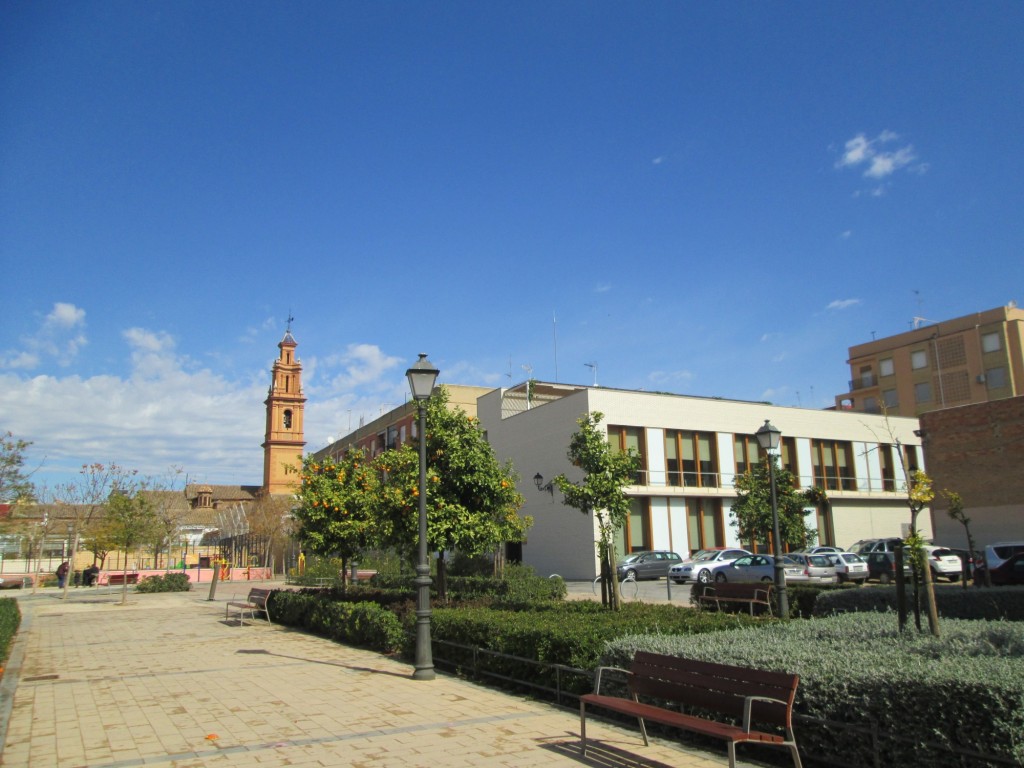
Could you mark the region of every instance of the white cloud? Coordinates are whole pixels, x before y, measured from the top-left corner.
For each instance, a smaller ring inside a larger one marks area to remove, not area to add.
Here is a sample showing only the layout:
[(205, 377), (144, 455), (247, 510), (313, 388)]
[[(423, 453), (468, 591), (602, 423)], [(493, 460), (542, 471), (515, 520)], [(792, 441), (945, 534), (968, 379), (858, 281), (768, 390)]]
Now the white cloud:
[(690, 382), (695, 380), (696, 376), (692, 371), (685, 370), (665, 371), (657, 370), (649, 373), (647, 377), (650, 382), (657, 386), (676, 385)]
[(86, 311), (66, 302), (56, 302), (50, 313), (45, 316), (36, 331), (22, 339), (23, 349), (17, 350), (7, 350), (0, 358), (0, 368), (31, 370), (42, 364), (45, 359), (49, 359), (62, 367), (70, 365), (88, 341), (84, 332)]
[(852, 230), (845, 230), (839, 235), (840, 239), (850, 239), (853, 234)]
[(843, 310), (862, 303), (861, 299), (843, 299), (839, 300), (834, 300), (827, 305), (826, 310)]
[(594, 293), (608, 293), (611, 289), (611, 285), (606, 283), (597, 284), (594, 289)]
[[(845, 142), (842, 155), (835, 165), (839, 168), (858, 168), (863, 170), (863, 176), (872, 179), (884, 179), (905, 168), (912, 170), (917, 173), (923, 173), (928, 169), (926, 164), (911, 165), (917, 158), (912, 145), (907, 145), (890, 149), (886, 146), (899, 140), (899, 135), (894, 132), (886, 130), (871, 140), (862, 133)], [(874, 195), (878, 196), (877, 189)]]

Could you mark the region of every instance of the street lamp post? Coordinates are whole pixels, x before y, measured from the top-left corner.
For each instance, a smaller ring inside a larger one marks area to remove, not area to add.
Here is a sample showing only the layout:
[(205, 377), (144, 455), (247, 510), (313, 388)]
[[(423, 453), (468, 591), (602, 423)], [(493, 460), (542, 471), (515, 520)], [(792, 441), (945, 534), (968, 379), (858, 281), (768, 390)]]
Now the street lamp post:
[(764, 425), (756, 431), (756, 437), (761, 450), (765, 452), (767, 462), (769, 466), (773, 539), (774, 582), (778, 599), (779, 613), (782, 619), (789, 619), (789, 610), (784, 567), (782, 560), (782, 552), (775, 477), (773, 452), (778, 451), (782, 432), (769, 423), (766, 419)]
[(428, 554), (426, 501), (426, 403), (430, 397), (439, 372), (427, 359), (427, 355), (420, 353), (418, 361), (406, 372), (410, 388), (418, 409), (419, 455), (419, 542), (416, 583), (418, 594), (417, 608), (415, 662), (413, 680), (431, 680), (435, 678), (432, 656), (430, 623), (431, 619), (430, 594), (431, 581)]

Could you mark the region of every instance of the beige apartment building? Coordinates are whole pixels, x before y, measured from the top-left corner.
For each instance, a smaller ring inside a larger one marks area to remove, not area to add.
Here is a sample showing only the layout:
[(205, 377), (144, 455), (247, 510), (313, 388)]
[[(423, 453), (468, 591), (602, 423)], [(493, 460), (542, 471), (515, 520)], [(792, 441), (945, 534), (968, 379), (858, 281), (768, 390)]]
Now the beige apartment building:
[(1005, 306), (949, 320), (931, 323), (915, 317), (916, 327), (907, 332), (850, 347), (848, 360), (851, 378), (849, 392), (836, 397), (836, 409), (913, 417), (929, 411), (1014, 397), (1024, 394), (1024, 312), (1012, 302)]

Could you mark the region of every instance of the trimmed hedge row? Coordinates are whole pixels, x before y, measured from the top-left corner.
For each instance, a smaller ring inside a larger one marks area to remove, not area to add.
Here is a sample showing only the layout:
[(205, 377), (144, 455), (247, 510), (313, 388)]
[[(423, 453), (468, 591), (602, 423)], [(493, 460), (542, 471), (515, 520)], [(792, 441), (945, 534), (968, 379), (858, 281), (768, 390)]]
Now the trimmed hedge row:
[(348, 603), (338, 601), (328, 592), (318, 590), (297, 592), (275, 590), (268, 601), (268, 608), (275, 622), (289, 626), (298, 627), (313, 633), (336, 641), (386, 652), (392, 652), (401, 648), (406, 636), (400, 621), (395, 613), (373, 602)]
[(831, 722), (827, 725), (803, 720), (796, 727), (802, 752), (845, 765), (875, 765), (871, 733), (877, 734), (883, 765), (960, 766), (963, 758), (950, 750), (972, 751), (1024, 764), (1024, 631), (1024, 624), (994, 621), (943, 620), (941, 638), (914, 631), (899, 633), (895, 614), (861, 613), (804, 621), (770, 623), (718, 633), (685, 636), (635, 635), (612, 640), (601, 663), (626, 667), (637, 649), (800, 674), (796, 712)]
[(1, 598), (0, 603), (0, 662), (6, 662), (11, 645), (20, 625), (21, 615), (17, 600), (10, 598)]
[[(499, 579), (481, 576), (446, 576), (448, 601), (457, 603), (485, 599), (492, 599), (524, 603), (533, 601), (560, 600), (566, 596), (567, 590), (564, 581), (558, 578), (549, 579), (527, 574), (519, 574), (509, 578)], [(371, 581), (372, 586), (382, 589), (404, 591), (407, 595), (416, 593), (415, 576), (389, 576), (378, 574)], [(436, 595), (436, 576), (431, 592)]]
[[(1010, 621), (1024, 622), (1024, 588), (1015, 586), (986, 588), (970, 587), (966, 589), (959, 585), (935, 585), (936, 607), (941, 618), (980, 620), (998, 618)], [(813, 615), (821, 617), (836, 614), (854, 612), (884, 612), (897, 610), (897, 590), (893, 585), (826, 592), (820, 595), (814, 604)], [(908, 610), (912, 610), (912, 592), (909, 586), (904, 590), (907, 596)]]
[(192, 585), (186, 574), (182, 573), (167, 573), (167, 574), (152, 576), (144, 578), (137, 584), (136, 591), (142, 593), (191, 591)]

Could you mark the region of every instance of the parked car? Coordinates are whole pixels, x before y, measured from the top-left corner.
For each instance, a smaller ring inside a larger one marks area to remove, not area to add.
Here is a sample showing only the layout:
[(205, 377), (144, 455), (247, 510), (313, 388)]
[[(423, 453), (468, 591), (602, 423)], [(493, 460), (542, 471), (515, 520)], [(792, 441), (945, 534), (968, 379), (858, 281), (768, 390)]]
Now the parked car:
[[(895, 552), (875, 551), (862, 556), (866, 560), (868, 568), (868, 579), (876, 579), (883, 584), (888, 584), (894, 580), (896, 575), (895, 558)], [(905, 558), (903, 567), (904, 575), (908, 580), (912, 577), (912, 570), (908, 558)]]
[[(1024, 552), (1015, 554), (990, 571), (991, 584), (996, 585), (1024, 585)], [(984, 585), (986, 567), (982, 565), (975, 569), (974, 576), (975, 585)]]
[(850, 582), (861, 584), (868, 579), (868, 564), (859, 554), (847, 552), (836, 552), (834, 553), (822, 553), (834, 566), (837, 581), (841, 583)]
[(998, 567), (1004, 562), (1010, 559), (1013, 555), (1024, 552), (1024, 541), (1006, 541), (992, 544), (986, 546), (984, 551), (983, 564), (994, 571)]
[(669, 572), (669, 577), (674, 583), (681, 584), (691, 581), (703, 583), (711, 583), (711, 570), (714, 565), (731, 562), (739, 558), (753, 553), (741, 548), (726, 548), (722, 547), (700, 550), (678, 564), (672, 566)]
[(809, 554), (820, 554), (838, 553), (846, 551), (837, 547), (831, 546), (815, 546), (805, 551)]
[[(775, 561), (771, 555), (750, 554), (727, 563), (721, 563), (712, 569), (714, 582), (719, 583), (735, 583), (756, 582), (773, 583), (775, 579)], [(786, 580), (803, 580), (803, 569), (799, 564), (784, 557), (782, 561)]]
[(888, 537), (884, 538), (878, 538), (861, 540), (852, 545), (848, 551), (863, 556), (872, 552), (893, 552), (899, 546), (903, 545), (903, 539), (896, 537)]
[(682, 558), (676, 552), (660, 550), (661, 551), (642, 551), (631, 553), (617, 563), (617, 579), (622, 580), (631, 576), (637, 580), (656, 579), (667, 576), (671, 567), (681, 562)]
[(963, 570), (963, 564), (960, 557), (948, 547), (926, 546), (924, 548), (934, 578), (945, 578), (952, 582), (957, 582), (961, 577)]
[(804, 552), (794, 552), (787, 555), (799, 564), (804, 572), (805, 580), (813, 582), (831, 582), (836, 580), (836, 571), (835, 566), (825, 554), (811, 554)]

